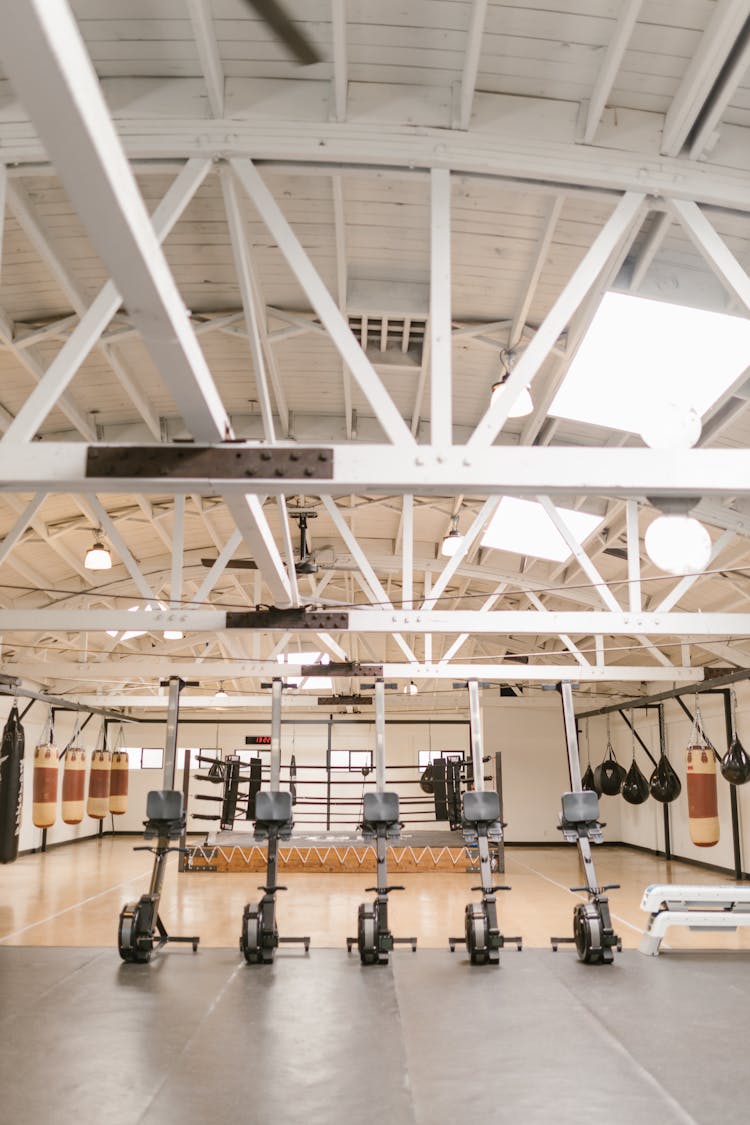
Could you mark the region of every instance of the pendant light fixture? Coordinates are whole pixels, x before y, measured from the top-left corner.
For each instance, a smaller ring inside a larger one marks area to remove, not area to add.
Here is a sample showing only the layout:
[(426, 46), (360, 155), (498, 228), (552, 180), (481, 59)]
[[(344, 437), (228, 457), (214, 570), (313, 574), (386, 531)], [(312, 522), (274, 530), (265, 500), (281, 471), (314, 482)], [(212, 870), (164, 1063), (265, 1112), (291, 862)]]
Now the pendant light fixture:
[(112, 559), (109, 551), (102, 541), (103, 535), (101, 529), (98, 529), (95, 534), (95, 539), (93, 545), (86, 553), (84, 561), (84, 567), (89, 570), (94, 571), (102, 571), (112, 569)]

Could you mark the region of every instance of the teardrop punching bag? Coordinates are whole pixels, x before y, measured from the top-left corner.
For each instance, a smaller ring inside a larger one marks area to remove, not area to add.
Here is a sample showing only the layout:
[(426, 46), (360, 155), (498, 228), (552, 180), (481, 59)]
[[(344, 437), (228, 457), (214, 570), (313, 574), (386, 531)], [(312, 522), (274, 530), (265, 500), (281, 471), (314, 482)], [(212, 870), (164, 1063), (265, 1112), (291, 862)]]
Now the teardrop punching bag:
[(57, 812), (58, 770), (57, 749), (50, 742), (38, 745), (34, 752), (32, 821), (35, 826), (41, 828), (48, 828), (55, 824)]
[(735, 785), (745, 784), (750, 778), (750, 759), (736, 734), (731, 745), (721, 761), (721, 774), (729, 782)]
[(17, 858), (22, 814), (24, 752), (25, 738), (17, 707), (13, 706), (4, 728), (0, 750), (0, 863), (11, 863)]
[(679, 777), (663, 751), (658, 762), (651, 775), (649, 785), (652, 796), (658, 801), (665, 804), (675, 801), (680, 794), (682, 786)]
[(634, 756), (623, 782), (621, 790), (621, 794), (628, 803), (635, 805), (640, 805), (648, 799), (649, 793), (649, 783), (640, 769)]
[(111, 762), (110, 752), (103, 748), (93, 751), (89, 780), (89, 790), (87, 806), (87, 813), (89, 817), (100, 820), (105, 818), (109, 810)]
[(127, 812), (129, 781), (129, 757), (126, 750), (122, 749), (113, 751), (111, 763), (109, 804), (109, 811), (115, 815), (121, 815)]
[(686, 754), (686, 765), (689, 827), (692, 843), (699, 847), (711, 847), (718, 843), (720, 836), (716, 776), (716, 764), (713, 751), (705, 744), (698, 743), (688, 746)]
[(84, 812), (86, 753), (82, 748), (70, 747), (65, 751), (62, 788), (62, 818), (65, 824), (79, 824), (83, 820)]

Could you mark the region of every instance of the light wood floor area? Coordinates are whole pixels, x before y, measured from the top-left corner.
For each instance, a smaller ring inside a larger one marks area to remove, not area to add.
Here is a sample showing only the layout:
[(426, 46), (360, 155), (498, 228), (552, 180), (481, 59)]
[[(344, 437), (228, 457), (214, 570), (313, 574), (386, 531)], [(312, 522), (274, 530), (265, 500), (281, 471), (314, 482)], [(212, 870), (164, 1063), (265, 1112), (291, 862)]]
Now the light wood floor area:
[[(151, 865), (150, 853), (132, 851), (137, 839), (105, 837), (19, 858), (14, 864), (0, 867), (0, 943), (15, 945), (64, 946), (108, 946), (116, 942), (117, 920), (122, 905), (147, 891)], [(572, 934), (572, 910), (579, 897), (568, 890), (582, 880), (575, 848), (507, 848), (505, 873), (498, 881), (512, 885), (512, 892), (499, 895), (502, 932), (521, 935), (528, 947), (549, 947), (549, 936)], [(175, 934), (200, 934), (202, 946), (225, 947), (237, 944), (244, 903), (258, 899), (259, 874), (178, 874), (176, 860), (171, 858), (161, 912), (168, 929)], [(310, 934), (314, 947), (342, 947), (346, 936), (356, 932), (356, 910), (371, 879), (366, 875), (284, 873), (287, 892), (279, 895), (278, 918), (282, 935)], [(465, 903), (479, 897), (470, 891), (477, 881), (477, 874), (438, 872), (399, 876), (407, 891), (392, 896), (391, 923), (395, 935), (417, 936), (422, 947), (446, 948), (448, 935), (462, 935)], [(636, 948), (648, 920), (638, 907), (644, 887), (653, 882), (728, 883), (730, 878), (683, 863), (670, 863), (629, 849), (604, 846), (595, 852), (598, 878), (604, 883), (620, 883), (623, 889), (610, 893), (611, 909), (625, 947)], [(671, 948), (750, 948), (749, 932), (700, 934), (676, 928), (667, 938)]]

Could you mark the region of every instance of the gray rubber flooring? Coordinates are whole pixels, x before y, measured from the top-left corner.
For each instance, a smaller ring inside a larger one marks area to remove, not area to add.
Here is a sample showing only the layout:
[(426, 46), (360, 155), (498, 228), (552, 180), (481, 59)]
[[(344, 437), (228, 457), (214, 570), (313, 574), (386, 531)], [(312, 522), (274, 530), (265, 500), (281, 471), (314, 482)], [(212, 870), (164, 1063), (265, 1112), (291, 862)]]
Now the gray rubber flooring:
[(449, 1125), (457, 1121), (541, 1125), (606, 1122), (610, 1125), (672, 1125), (678, 1123), (737, 1125), (748, 1122), (746, 1055), (750, 1032), (748, 959), (740, 955), (700, 954), (646, 958), (636, 952), (623, 952), (613, 966), (586, 967), (569, 951), (504, 952), (501, 969), (470, 966), (460, 953), (398, 951), (389, 967), (361, 968), (357, 958), (335, 950), (283, 951), (271, 967), (246, 966), (234, 950), (170, 950), (146, 966), (122, 966), (114, 949), (0, 948), (0, 1120), (13, 1125), (137, 1125), (221, 1125), (243, 1121), (259, 1125)]

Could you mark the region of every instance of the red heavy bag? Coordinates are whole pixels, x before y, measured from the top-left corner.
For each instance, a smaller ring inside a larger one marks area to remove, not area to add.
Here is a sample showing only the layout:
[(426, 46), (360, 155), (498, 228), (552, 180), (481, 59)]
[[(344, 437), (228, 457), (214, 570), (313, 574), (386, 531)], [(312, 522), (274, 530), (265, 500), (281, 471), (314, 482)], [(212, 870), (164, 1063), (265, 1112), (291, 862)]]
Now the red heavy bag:
[(111, 770), (111, 755), (107, 749), (101, 748), (93, 752), (89, 780), (89, 790), (87, 806), (87, 813), (89, 817), (96, 819), (104, 819), (109, 811), (110, 778)]
[(58, 766), (57, 750), (50, 741), (37, 746), (34, 751), (32, 819), (35, 826), (41, 828), (49, 828), (55, 823), (57, 812)]
[(129, 781), (129, 757), (126, 749), (114, 750), (112, 755), (110, 781), (109, 810), (113, 815), (121, 815), (127, 813)]
[(84, 812), (86, 756), (85, 750), (77, 747), (70, 747), (65, 751), (62, 790), (62, 818), (65, 824), (79, 824), (83, 820)]
[(13, 705), (3, 731), (0, 753), (0, 863), (11, 863), (17, 858), (22, 814), (24, 753), (25, 739), (17, 707)]
[(714, 847), (719, 841), (720, 835), (716, 775), (716, 762), (713, 750), (709, 745), (703, 730), (699, 707), (696, 712), (690, 743), (686, 752), (686, 763), (689, 829), (692, 842), (699, 847)]

